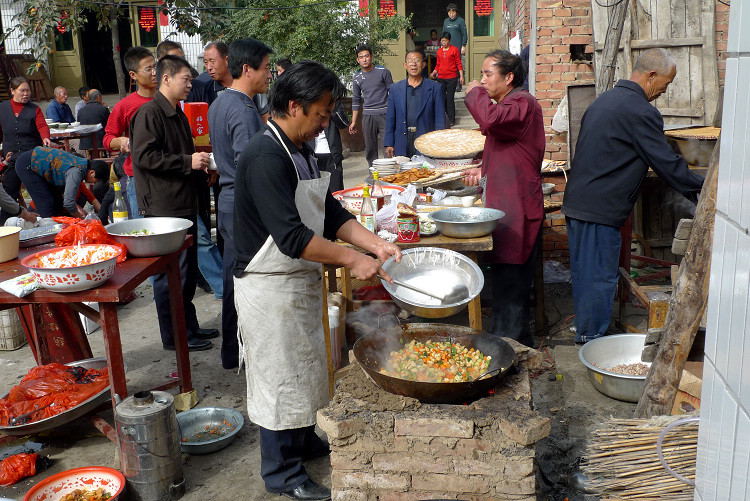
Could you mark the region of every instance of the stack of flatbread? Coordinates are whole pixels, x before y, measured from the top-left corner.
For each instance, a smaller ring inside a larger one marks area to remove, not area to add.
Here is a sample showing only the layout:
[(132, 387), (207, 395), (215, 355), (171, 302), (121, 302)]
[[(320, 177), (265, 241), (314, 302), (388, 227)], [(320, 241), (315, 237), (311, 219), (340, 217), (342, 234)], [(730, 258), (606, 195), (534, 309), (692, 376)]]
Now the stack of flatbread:
[(484, 150), (485, 137), (481, 132), (476, 130), (454, 129), (447, 129), (430, 132), (419, 136), (415, 141), (415, 147), (424, 155), (428, 157), (440, 159), (461, 159), (472, 158)]

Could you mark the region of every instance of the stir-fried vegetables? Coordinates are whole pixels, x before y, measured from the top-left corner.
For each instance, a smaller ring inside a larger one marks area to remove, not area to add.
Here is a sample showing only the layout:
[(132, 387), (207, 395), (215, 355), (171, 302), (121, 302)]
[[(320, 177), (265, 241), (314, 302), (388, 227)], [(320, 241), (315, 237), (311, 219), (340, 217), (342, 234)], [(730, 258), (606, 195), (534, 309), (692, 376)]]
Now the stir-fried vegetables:
[(39, 267), (44, 268), (64, 268), (82, 266), (92, 264), (110, 259), (117, 255), (118, 250), (109, 246), (95, 246), (87, 246), (64, 248), (59, 251), (49, 253), (39, 257)]
[(153, 233), (146, 229), (137, 229), (126, 233), (126, 235), (132, 235), (136, 236), (149, 235)]
[(458, 343), (428, 341), (424, 342), (411, 341), (402, 349), (391, 353), (385, 366), (380, 372), (386, 375), (402, 379), (423, 382), (461, 382), (472, 381), (488, 371), (491, 360), (491, 356), (485, 356), (479, 351), (473, 348), (467, 348)]

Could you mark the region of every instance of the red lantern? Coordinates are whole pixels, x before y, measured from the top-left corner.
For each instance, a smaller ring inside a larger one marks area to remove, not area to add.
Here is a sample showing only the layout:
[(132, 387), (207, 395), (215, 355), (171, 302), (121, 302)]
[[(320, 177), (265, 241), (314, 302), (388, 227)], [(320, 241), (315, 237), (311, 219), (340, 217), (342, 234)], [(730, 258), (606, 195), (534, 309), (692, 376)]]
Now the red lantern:
[(492, 0), (475, 0), (474, 8), (476, 15), (480, 17), (487, 16), (491, 15), (493, 11)]
[(155, 10), (150, 8), (139, 8), (139, 26), (143, 29), (148, 33), (155, 27), (157, 22), (155, 14)]
[(393, 0), (380, 0), (380, 7), (378, 10), (379, 17), (382, 19), (385, 19), (393, 17), (396, 15), (396, 9)]

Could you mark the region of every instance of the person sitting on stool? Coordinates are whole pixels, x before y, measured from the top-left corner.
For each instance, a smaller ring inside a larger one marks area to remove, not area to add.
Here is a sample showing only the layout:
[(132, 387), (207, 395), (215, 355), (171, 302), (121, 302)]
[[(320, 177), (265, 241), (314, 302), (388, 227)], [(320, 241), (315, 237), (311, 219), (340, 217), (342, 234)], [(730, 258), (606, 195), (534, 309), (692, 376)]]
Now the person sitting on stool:
[(76, 202), (77, 195), (82, 181), (93, 183), (97, 181), (107, 181), (110, 169), (106, 162), (99, 160), (90, 160), (59, 149), (44, 147), (37, 147), (20, 155), (17, 160), (15, 166), (16, 172), (26, 188), (34, 203), (36, 211), (42, 217), (48, 217), (65, 215), (65, 211), (73, 217), (85, 218), (87, 214)]

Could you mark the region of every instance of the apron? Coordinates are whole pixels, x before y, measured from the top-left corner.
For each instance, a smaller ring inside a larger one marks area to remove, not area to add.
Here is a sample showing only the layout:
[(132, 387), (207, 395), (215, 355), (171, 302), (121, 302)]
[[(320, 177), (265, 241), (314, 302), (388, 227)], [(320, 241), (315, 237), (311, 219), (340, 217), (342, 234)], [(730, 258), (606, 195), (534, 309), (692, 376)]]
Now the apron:
[[(235, 304), (238, 315), (238, 334), (241, 342), (240, 365), (245, 364), (248, 416), (251, 421), (269, 430), (280, 430), (306, 427), (316, 424), (316, 411), (329, 403), (328, 375), (322, 319), (322, 276), (320, 263), (291, 258), (283, 254), (270, 236), (247, 266), (241, 278), (234, 278), (235, 290)], [(318, 179), (302, 180), (295, 163), (298, 183), (295, 193), (295, 203), (303, 223), (321, 237), (324, 228), (325, 202), (331, 173), (321, 171)], [(273, 124), (269, 123), (269, 127), (294, 163), (294, 159)]]

